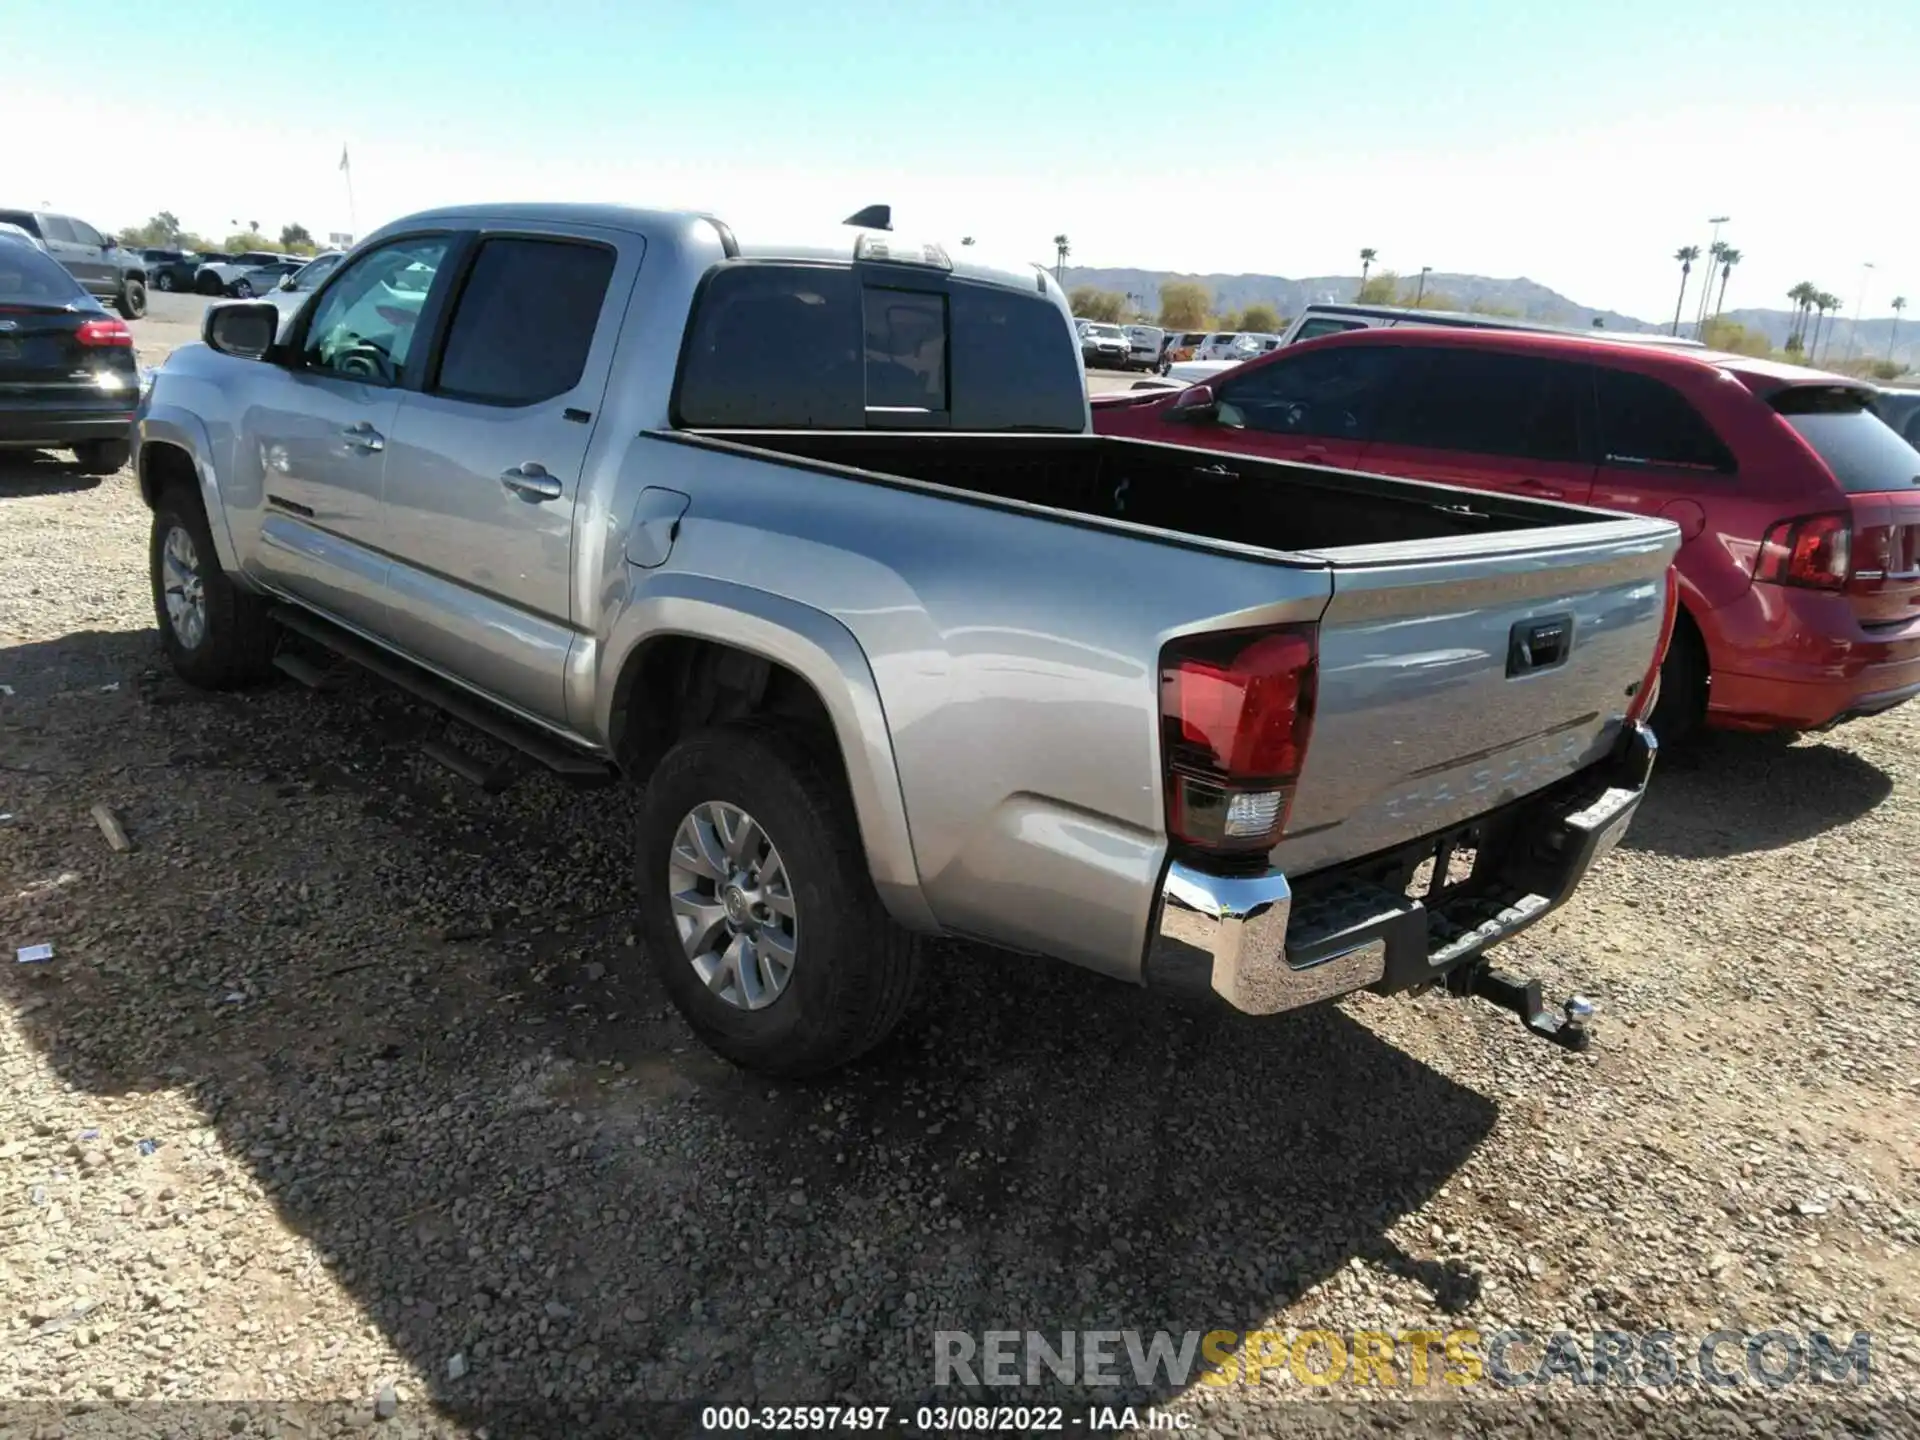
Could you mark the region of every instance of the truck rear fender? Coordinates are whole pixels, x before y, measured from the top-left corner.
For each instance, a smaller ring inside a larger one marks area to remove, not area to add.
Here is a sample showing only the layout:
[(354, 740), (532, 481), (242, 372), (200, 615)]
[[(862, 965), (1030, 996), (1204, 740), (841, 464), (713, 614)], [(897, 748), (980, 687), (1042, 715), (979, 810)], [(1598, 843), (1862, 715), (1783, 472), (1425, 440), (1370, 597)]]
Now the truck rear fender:
[(642, 681), (650, 650), (659, 642), (676, 637), (734, 649), (786, 669), (813, 692), (830, 723), (845, 771), (865, 854), (879, 895), (895, 919), (912, 929), (931, 932), (939, 927), (922, 893), (891, 737), (878, 686), (865, 654), (849, 629), (829, 614), (761, 590), (701, 575), (649, 575), (619, 615), (604, 646), (577, 646), (569, 674), (569, 699), (577, 706), (576, 723), (604, 738), (618, 756), (629, 720), (626, 711), (648, 704)]

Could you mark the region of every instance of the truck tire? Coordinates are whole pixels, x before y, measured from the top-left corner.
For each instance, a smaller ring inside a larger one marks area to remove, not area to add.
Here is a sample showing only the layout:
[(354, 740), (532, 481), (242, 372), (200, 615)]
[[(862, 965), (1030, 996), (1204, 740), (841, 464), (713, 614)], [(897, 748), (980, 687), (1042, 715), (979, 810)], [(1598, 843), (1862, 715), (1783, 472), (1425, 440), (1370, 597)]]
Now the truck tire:
[(638, 828), (637, 859), (645, 946), (668, 994), (697, 1034), (720, 1055), (745, 1068), (784, 1077), (812, 1076), (844, 1065), (880, 1043), (909, 1005), (919, 966), (921, 941), (891, 920), (874, 889), (843, 777), (796, 728), (751, 721), (700, 732), (673, 746), (647, 781)]
[(114, 474), (127, 464), (131, 456), (130, 442), (122, 440), (95, 440), (76, 444), (72, 447), (81, 472), (88, 475), (101, 476)]
[(177, 483), (167, 486), (154, 501), (150, 542), (150, 579), (162, 645), (176, 673), (192, 685), (208, 689), (234, 689), (268, 676), (276, 638), (265, 599), (235, 585), (221, 567), (202, 505), (187, 486)]
[(129, 277), (125, 279), (115, 303), (118, 312), (125, 320), (136, 320), (145, 316), (147, 309), (147, 293), (145, 284), (141, 279)]
[(1667, 748), (1686, 745), (1699, 731), (1705, 719), (1709, 670), (1704, 644), (1694, 623), (1683, 612), (1677, 617), (1668, 651), (1660, 671), (1659, 693), (1649, 722), (1659, 743)]

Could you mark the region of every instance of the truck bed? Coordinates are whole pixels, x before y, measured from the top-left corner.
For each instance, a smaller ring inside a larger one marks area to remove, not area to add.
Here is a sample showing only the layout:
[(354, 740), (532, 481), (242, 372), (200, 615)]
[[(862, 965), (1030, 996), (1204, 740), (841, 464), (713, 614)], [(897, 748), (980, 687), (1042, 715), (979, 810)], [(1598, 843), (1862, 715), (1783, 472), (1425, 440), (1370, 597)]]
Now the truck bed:
[(713, 438), (863, 471), (871, 478), (902, 477), (1091, 517), (1144, 525), (1186, 537), (1285, 552), (1318, 551), (1539, 529), (1591, 520), (1592, 513), (1565, 506), (1118, 437), (826, 431), (776, 432), (708, 432)]
[[(1309, 570), (1324, 577), (1326, 600), (1318, 615), (1319, 681), (1314, 734), (1285, 835), (1268, 860), (1296, 877), (1443, 831), (1598, 763), (1613, 746), (1659, 646), (1667, 569), (1680, 537), (1669, 522), (1415, 482), (1117, 437), (922, 433), (758, 432), (677, 433), (674, 439), (788, 456), (845, 477), (964, 502), (977, 495), (1024, 503), (1131, 533), (1153, 544), (1191, 546), (1295, 571), (1295, 580), (1272, 586), (1277, 597)], [(1104, 569), (1094, 587), (1111, 613), (1128, 604), (1128, 591), (1168, 585), (1171, 569), (1144, 551)], [(885, 505), (889, 523), (944, 530), (963, 551), (971, 528), (912, 506)], [(1543, 629), (1567, 635), (1565, 653), (1537, 669), (1515, 663), (1515, 650)], [(1187, 565), (1189, 593), (1202, 613), (1218, 587)], [(1258, 623), (1223, 611), (1199, 628)]]

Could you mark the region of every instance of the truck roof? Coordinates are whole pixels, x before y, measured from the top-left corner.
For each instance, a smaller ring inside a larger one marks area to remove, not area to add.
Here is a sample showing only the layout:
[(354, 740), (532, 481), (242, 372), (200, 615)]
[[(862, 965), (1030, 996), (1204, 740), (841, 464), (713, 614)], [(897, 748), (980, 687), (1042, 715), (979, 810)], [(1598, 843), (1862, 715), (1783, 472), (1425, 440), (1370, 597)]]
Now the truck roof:
[[(722, 218), (705, 212), (654, 209), (603, 203), (554, 202), (468, 203), (414, 213), (389, 223), (375, 234), (431, 223), (455, 224), (482, 221), (525, 221), (590, 226), (645, 235), (656, 242), (663, 236), (709, 239), (717, 232), (728, 256), (749, 256), (759, 259), (851, 263), (863, 241), (912, 249), (924, 243), (923, 238), (845, 225), (824, 224), (794, 237), (776, 239), (754, 235), (739, 236)], [(992, 264), (977, 258), (964, 247), (943, 248), (951, 275), (973, 281), (1045, 292), (1048, 278), (1042, 265)]]

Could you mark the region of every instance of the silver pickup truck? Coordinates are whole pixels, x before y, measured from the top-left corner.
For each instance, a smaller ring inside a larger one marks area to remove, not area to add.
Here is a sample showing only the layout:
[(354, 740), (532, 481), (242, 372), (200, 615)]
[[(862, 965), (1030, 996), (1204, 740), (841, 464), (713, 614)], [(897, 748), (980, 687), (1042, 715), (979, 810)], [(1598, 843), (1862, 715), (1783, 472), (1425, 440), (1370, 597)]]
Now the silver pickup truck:
[[(1674, 601), (1666, 573), (1679, 536), (1669, 523), (1091, 434), (1079, 348), (1063, 294), (1041, 269), (995, 270), (882, 230), (838, 231), (816, 246), (751, 245), (704, 215), (547, 205), (439, 210), (394, 223), (359, 245), (285, 327), (270, 304), (224, 303), (158, 373), (138, 420), (137, 473), (152, 510), (151, 583), (165, 651), (190, 683), (234, 687), (280, 670), (312, 683), (321, 651), (363, 664), (569, 778), (635, 783), (637, 812), (636, 902), (651, 963), (695, 1030), (733, 1061), (786, 1075), (827, 1070), (877, 1043), (907, 1005), (926, 935), (955, 934), (1271, 1014), (1353, 991), (1446, 990), (1495, 1000), (1562, 1044), (1585, 1040), (1577, 1000), (1561, 1015), (1483, 954), (1563, 901), (1631, 820), (1654, 756), (1645, 717)], [(446, 763), (491, 783), (469, 752)]]

